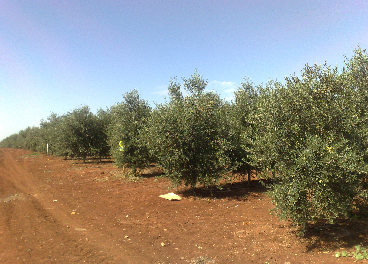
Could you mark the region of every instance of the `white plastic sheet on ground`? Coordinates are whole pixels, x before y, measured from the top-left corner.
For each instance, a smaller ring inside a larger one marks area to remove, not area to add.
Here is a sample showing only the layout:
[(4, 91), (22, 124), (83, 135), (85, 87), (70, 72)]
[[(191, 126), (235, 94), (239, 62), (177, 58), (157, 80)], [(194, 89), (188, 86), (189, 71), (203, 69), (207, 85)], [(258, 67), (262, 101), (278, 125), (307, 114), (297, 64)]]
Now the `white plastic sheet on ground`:
[(159, 197), (169, 200), (181, 200), (181, 197), (173, 193), (167, 193), (169, 194), (160, 195)]

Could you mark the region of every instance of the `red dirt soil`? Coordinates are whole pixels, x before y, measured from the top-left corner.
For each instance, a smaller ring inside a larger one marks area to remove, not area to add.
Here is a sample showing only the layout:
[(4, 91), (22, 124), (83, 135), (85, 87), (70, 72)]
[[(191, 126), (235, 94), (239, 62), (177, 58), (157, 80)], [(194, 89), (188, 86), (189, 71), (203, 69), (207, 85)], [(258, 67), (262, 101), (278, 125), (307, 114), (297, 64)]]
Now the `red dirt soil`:
[[(249, 188), (245, 182), (225, 185), (223, 191), (197, 191), (195, 195), (184, 188), (170, 189), (171, 184), (153, 168), (145, 173), (143, 178), (134, 181), (125, 179), (121, 170), (115, 167), (111, 162), (99, 163), (91, 161), (85, 164), (76, 160), (65, 160), (61, 158), (15, 149), (0, 149), (0, 263), (198, 263), (281, 263), (285, 264), (306, 263), (368, 263), (367, 259), (359, 261), (351, 257), (335, 258), (335, 252), (345, 249), (352, 251), (354, 245), (361, 243), (368, 246), (368, 222), (358, 220), (323, 229), (302, 239), (296, 235), (296, 229), (287, 221), (283, 221), (269, 212), (273, 207), (262, 186), (254, 178)], [(169, 201), (158, 196), (169, 192), (174, 192), (183, 198), (179, 201)]]

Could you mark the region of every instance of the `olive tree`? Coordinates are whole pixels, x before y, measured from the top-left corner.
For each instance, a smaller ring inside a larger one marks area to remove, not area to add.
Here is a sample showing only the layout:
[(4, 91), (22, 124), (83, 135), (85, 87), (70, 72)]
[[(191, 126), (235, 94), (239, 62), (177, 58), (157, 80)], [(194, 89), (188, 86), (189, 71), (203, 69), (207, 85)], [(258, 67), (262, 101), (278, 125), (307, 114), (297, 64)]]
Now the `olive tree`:
[[(367, 123), (362, 124), (362, 117), (358, 116), (356, 110), (360, 101), (356, 86), (350, 81), (350, 73), (340, 74), (336, 68), (331, 68), (326, 65), (321, 66), (317, 65), (311, 66), (306, 65), (300, 77), (294, 75), (286, 78), (286, 85), (271, 81), (264, 87), (258, 87), (259, 98), (257, 102), (257, 112), (253, 117), (253, 123), (257, 124), (253, 142), (252, 162), (263, 169), (264, 176), (273, 178), (273, 184), (269, 193), (276, 207), (277, 211), (282, 218), (290, 218), (305, 231), (309, 223), (321, 221), (333, 221), (341, 217), (348, 217), (354, 208), (355, 200), (362, 190), (362, 183), (367, 174), (367, 165), (362, 154), (361, 142), (367, 137), (359, 131), (366, 129)], [(364, 80), (360, 79), (358, 83)]]
[(137, 169), (149, 165), (150, 159), (146, 143), (141, 137), (141, 132), (146, 125), (151, 112), (151, 108), (148, 104), (148, 102), (140, 98), (137, 90), (133, 90), (123, 95), (124, 101), (111, 107), (110, 112), (110, 123), (107, 130), (108, 136), (108, 142), (111, 149), (110, 151), (114, 159), (116, 164), (120, 167), (127, 165), (132, 167), (134, 174)]
[(66, 115), (64, 127), (64, 132), (67, 137), (64, 142), (71, 152), (71, 155), (76, 156), (82, 156), (84, 163), (87, 156), (92, 155), (96, 147), (96, 139), (98, 134), (103, 132), (98, 129), (97, 124), (97, 119), (95, 115), (91, 112), (88, 106), (84, 106), (74, 110)]
[(172, 79), (168, 88), (170, 97), (170, 101), (156, 106), (156, 108), (153, 112), (147, 129), (145, 133), (148, 138), (147, 140), (151, 154), (156, 160), (157, 164), (172, 181), (176, 185), (183, 183), (188, 186), (194, 187), (199, 183), (208, 186), (217, 184), (219, 179), (232, 169), (227, 152), (231, 146), (227, 120), (224, 106), (225, 104), (216, 93), (203, 91), (208, 83), (196, 72), (188, 79), (183, 78), (184, 84), (184, 88), (189, 94), (184, 97), (181, 88), (181, 84), (177, 82), (176, 78)]

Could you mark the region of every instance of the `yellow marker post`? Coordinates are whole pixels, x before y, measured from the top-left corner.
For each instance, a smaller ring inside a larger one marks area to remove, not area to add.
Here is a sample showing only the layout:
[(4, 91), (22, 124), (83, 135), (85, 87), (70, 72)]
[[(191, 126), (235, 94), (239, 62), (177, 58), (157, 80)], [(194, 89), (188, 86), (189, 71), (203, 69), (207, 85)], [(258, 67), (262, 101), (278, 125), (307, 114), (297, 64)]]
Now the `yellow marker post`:
[(124, 145), (122, 141), (120, 141), (119, 144), (120, 148), (119, 149), (120, 151), (124, 151)]

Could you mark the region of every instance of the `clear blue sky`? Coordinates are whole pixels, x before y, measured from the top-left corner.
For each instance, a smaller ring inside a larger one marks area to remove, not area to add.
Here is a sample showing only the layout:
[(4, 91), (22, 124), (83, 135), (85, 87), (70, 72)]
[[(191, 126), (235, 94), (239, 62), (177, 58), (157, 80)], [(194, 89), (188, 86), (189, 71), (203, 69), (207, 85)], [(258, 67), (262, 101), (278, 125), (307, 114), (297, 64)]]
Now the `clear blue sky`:
[(123, 100), (121, 95), (135, 88), (152, 105), (156, 102), (163, 102), (171, 77), (190, 77), (196, 67), (199, 74), (209, 81), (208, 89), (217, 91), (224, 99), (229, 99), (245, 77), (249, 77), (255, 84), (266, 83), (270, 78), (282, 81), (284, 77), (294, 73), (299, 74), (305, 64), (322, 64), (326, 61), (333, 66), (343, 66), (344, 55), (351, 56), (355, 47), (368, 48), (368, 1), (348, 0), (344, 1), (320, 0), (242, 0), (203, 1), (169, 0), (136, 1), (112, 0), (0, 0), (0, 140), (29, 126), (38, 126), (41, 119), (46, 119), (52, 112), (62, 115), (82, 105), (88, 105), (94, 113), (100, 108), (105, 109)]

